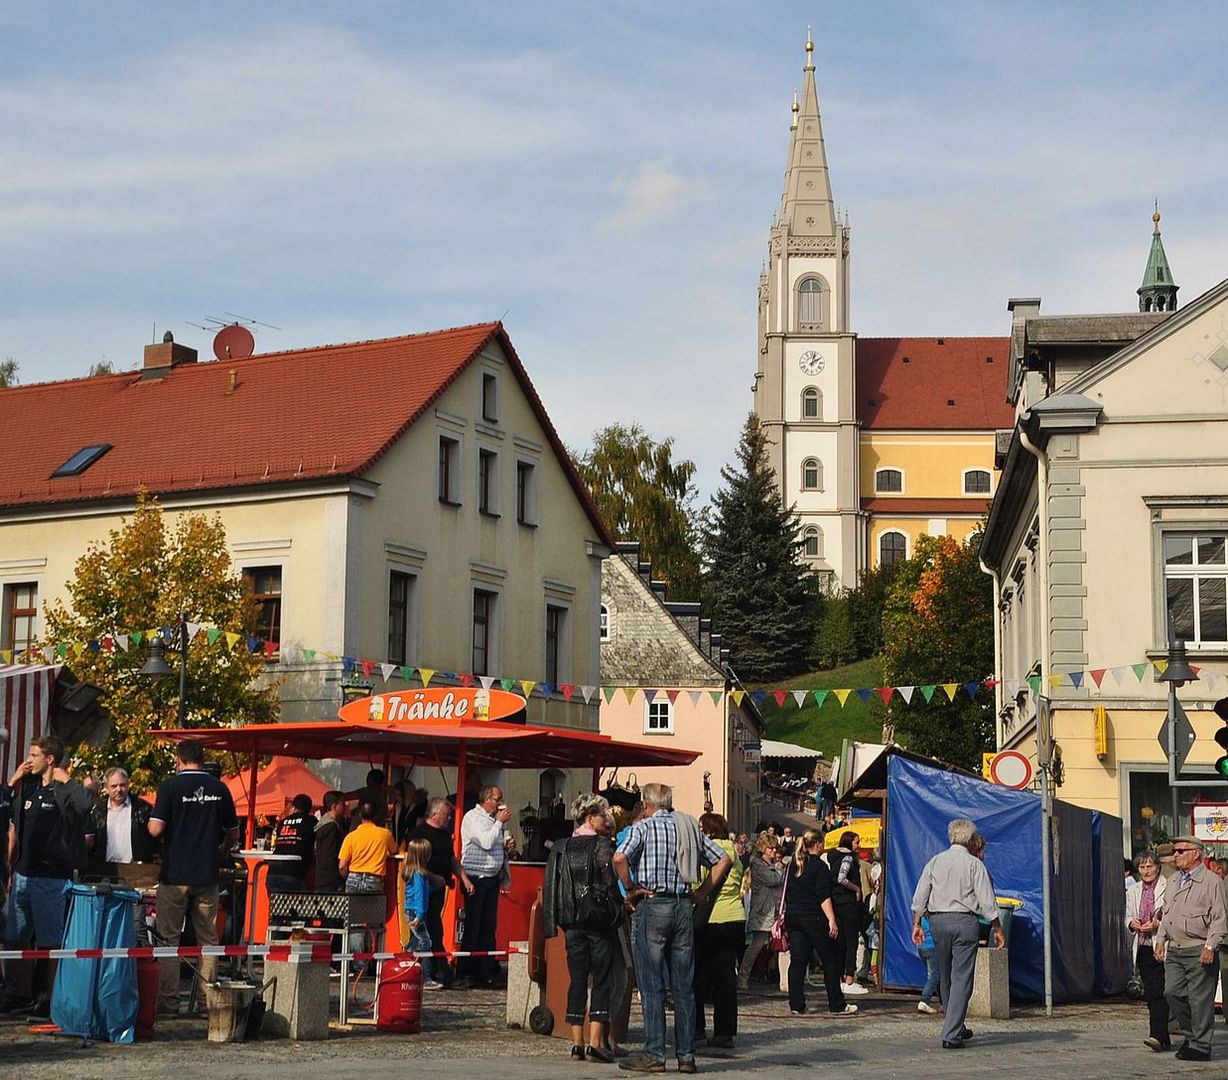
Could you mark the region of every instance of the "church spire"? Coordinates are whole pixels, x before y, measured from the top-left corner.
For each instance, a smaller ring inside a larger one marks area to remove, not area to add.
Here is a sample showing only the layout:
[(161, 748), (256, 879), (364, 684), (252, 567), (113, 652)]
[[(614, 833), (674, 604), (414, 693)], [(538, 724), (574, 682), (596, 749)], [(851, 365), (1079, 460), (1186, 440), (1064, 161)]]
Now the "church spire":
[(792, 236), (835, 236), (837, 231), (822, 132), (815, 78), (814, 44), (808, 28), (806, 47), (806, 60), (800, 110), (794, 112), (789, 157), (781, 208), (781, 222)]
[(1158, 199), (1153, 215), (1154, 228), (1152, 242), (1142, 284), (1137, 291), (1139, 298), (1139, 310), (1144, 312), (1157, 311), (1171, 311), (1176, 309), (1178, 287), (1174, 282), (1162, 242), (1160, 227), (1161, 216), (1158, 210)]

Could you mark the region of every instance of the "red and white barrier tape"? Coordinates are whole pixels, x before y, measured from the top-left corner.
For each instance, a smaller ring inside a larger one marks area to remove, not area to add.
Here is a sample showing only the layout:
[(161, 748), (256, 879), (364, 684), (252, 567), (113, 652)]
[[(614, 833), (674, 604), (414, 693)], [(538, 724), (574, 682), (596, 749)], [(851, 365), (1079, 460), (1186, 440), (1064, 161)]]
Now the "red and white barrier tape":
[(0, 950), (0, 960), (83, 959), (199, 959), (203, 957), (258, 957), (276, 961), (309, 959), (318, 962), (341, 960), (358, 961), (402, 959), (407, 957), (432, 958), (506, 957), (511, 954), (528, 953), (526, 949), (512, 947), (507, 950), (480, 951), (380, 952), (332, 953), (328, 945), (321, 942), (303, 942), (292, 944), (176, 947), (172, 946), (151, 947), (75, 949), (38, 949)]

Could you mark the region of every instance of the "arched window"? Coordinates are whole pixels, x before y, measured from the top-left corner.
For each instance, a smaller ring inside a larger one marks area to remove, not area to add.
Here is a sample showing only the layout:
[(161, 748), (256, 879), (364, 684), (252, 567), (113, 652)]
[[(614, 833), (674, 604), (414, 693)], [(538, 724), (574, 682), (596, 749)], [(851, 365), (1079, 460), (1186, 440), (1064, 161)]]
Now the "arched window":
[(823, 479), (821, 462), (816, 458), (807, 458), (802, 464), (802, 490), (821, 491)]
[(610, 635), (609, 612), (607, 605), (601, 604), (599, 610), (599, 639), (603, 641), (608, 639)]
[(822, 542), (823, 538), (821, 529), (812, 526), (806, 528), (803, 533), (804, 553), (805, 558), (822, 558), (823, 550)]
[(823, 322), (823, 296), (822, 283), (814, 278), (808, 278), (800, 283), (798, 290), (798, 323), (803, 326), (821, 326)]
[(802, 391), (802, 419), (822, 419), (822, 396), (820, 390), (814, 387), (808, 387)]
[(902, 493), (904, 489), (904, 480), (903, 471), (896, 469), (886, 468), (877, 470), (875, 474), (875, 492), (880, 493)]
[(907, 537), (902, 533), (893, 531), (884, 533), (880, 538), (880, 566), (892, 566), (907, 558)]
[(971, 469), (964, 472), (964, 494), (988, 494), (991, 490), (991, 477), (989, 471), (980, 469)]

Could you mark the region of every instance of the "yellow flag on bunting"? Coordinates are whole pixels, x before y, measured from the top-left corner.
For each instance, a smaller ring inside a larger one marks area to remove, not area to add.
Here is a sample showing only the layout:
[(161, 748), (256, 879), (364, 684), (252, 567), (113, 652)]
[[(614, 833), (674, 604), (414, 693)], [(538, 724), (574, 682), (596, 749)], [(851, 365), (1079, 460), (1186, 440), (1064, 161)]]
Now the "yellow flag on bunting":
[(438, 669), (422, 668), (417, 669), (424, 688), (428, 687), (431, 679)]
[(730, 690), (730, 695), (733, 699), (736, 706), (740, 706), (744, 697), (746, 692), (740, 689)]
[(852, 692), (851, 688), (847, 689), (836, 689), (832, 691), (839, 701), (841, 707), (844, 707), (846, 701)]
[(959, 689), (959, 683), (946, 683), (944, 684), (940, 684), (945, 693), (947, 694), (949, 701), (953, 702)]

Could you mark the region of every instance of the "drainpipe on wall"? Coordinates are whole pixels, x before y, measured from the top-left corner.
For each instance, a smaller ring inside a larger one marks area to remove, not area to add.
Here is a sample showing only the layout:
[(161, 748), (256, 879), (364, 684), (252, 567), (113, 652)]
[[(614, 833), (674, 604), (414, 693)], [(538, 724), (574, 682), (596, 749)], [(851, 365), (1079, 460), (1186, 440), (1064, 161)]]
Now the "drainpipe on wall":
[(1001, 595), (1000, 577), (998, 572), (987, 565), (982, 558), (978, 558), (980, 569), (992, 578), (993, 592), (994, 666), (995, 738), (995, 750), (1001, 750), (1003, 741), (1002, 714), (1003, 705), (1002, 672), (1000, 668), (1000, 659), (1002, 652), (1000, 619), (1002, 614), (1000, 607)]
[[(1042, 806), (1042, 853), (1044, 992), (1046, 1015), (1052, 1016), (1053, 1002), (1052, 998), (1051, 857), (1052, 790), (1050, 767), (1050, 747), (1042, 747), (1042, 736), (1049, 737), (1049, 732), (1041, 732), (1039, 701), (1036, 716), (1037, 759), (1040, 773)], [(1021, 425), (1020, 430), (1021, 444), (1037, 461), (1040, 572), (1039, 579), (1041, 607), (1042, 644), (1041, 665), (1042, 687), (1047, 694), (1051, 686), (1050, 678), (1051, 635), (1049, 584), (1049, 515), (1047, 502), (1048, 472), (1046, 455), (1032, 443)]]

